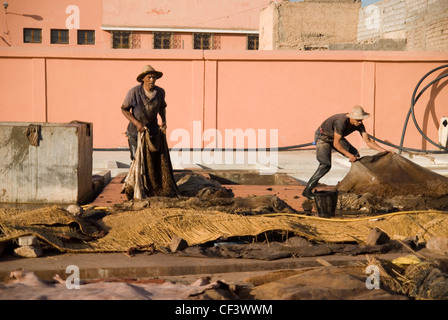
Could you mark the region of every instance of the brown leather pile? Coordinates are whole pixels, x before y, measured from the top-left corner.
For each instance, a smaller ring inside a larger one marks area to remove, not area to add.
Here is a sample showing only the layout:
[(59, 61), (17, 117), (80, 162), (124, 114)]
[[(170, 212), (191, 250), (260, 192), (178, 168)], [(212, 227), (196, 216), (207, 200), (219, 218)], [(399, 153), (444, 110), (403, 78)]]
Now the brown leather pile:
[(371, 156), (366, 156), (353, 163), (350, 170), (343, 180), (338, 183), (336, 187), (339, 193), (338, 209), (346, 211), (385, 212), (423, 210), (446, 210), (448, 206), (448, 178), (423, 167), (398, 154), (384, 152)]
[(448, 195), (448, 178), (422, 167), (398, 154), (383, 152), (373, 156), (366, 156), (353, 163), (349, 172), (337, 185), (337, 189), (341, 191), (361, 194), (368, 193), (378, 196), (417, 195), (423, 196), (438, 197)]

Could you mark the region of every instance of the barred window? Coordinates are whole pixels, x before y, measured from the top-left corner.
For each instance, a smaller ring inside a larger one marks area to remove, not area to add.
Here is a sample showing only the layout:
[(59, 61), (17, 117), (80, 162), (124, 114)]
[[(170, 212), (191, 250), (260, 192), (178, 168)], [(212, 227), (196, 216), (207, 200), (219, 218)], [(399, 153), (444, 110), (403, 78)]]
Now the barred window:
[(131, 47), (131, 32), (129, 31), (113, 31), (112, 34), (112, 48), (119, 49), (123, 48), (126, 49), (130, 49)]
[(52, 44), (68, 44), (69, 42), (69, 30), (65, 29), (51, 29), (51, 39), (50, 39)]
[(182, 49), (183, 47), (183, 43), (180, 35), (178, 34), (173, 34), (172, 40), (173, 38), (173, 44), (172, 48), (175, 49)]
[(212, 34), (210, 33), (194, 33), (193, 36), (193, 48), (196, 49), (208, 50), (212, 48)]
[(254, 35), (250, 34), (252, 35), (247, 35), (247, 50), (258, 50), (259, 46), (259, 37), (258, 35)]
[(42, 41), (42, 29), (28, 28), (24, 28), (23, 31), (23, 39), (24, 43), (41, 43)]
[(154, 35), (154, 49), (169, 49), (173, 48), (172, 41), (172, 39), (173, 37), (171, 32), (155, 32)]
[(95, 31), (93, 30), (78, 30), (77, 33), (78, 39), (77, 41), (78, 45), (91, 45), (95, 44)]
[(212, 49), (215, 50), (220, 50), (221, 48), (221, 36), (219, 35), (213, 34), (212, 37)]

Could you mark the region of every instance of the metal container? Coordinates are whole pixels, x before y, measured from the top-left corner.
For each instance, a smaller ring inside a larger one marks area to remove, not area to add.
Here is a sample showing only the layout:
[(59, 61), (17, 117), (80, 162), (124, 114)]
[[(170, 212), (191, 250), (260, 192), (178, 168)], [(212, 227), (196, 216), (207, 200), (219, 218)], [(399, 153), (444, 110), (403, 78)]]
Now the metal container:
[(92, 135), (93, 127), (91, 123), (75, 121), (69, 123), (39, 123), (17, 122), (0, 122), (0, 203), (41, 203), (56, 204), (75, 203), (82, 204), (89, 200), (92, 192), (92, 153), (93, 139)]

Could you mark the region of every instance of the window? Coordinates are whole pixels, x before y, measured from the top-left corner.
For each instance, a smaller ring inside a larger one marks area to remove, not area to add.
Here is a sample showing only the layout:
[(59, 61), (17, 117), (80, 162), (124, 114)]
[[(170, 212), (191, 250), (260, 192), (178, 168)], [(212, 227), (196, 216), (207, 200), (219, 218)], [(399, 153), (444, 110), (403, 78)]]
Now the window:
[(213, 34), (212, 39), (212, 49), (215, 50), (220, 50), (221, 48), (221, 36), (219, 35)]
[(69, 31), (65, 29), (51, 29), (51, 43), (54, 44), (68, 44), (69, 42)]
[(194, 33), (193, 36), (193, 47), (194, 49), (198, 49), (207, 50), (212, 48), (211, 44), (212, 40), (212, 34), (208, 33)]
[(131, 36), (131, 32), (129, 31), (115, 31), (111, 34), (113, 34), (112, 41), (112, 48), (119, 49), (130, 49), (132, 41)]
[(170, 32), (155, 32), (154, 35), (154, 49), (171, 49), (172, 47), (172, 33)]
[(257, 35), (247, 35), (247, 50), (258, 50), (259, 46), (259, 36)]
[(95, 44), (95, 31), (93, 30), (78, 30), (77, 33), (78, 40), (77, 41), (78, 45), (91, 45)]
[(183, 42), (181, 36), (182, 35), (177, 34), (173, 34), (173, 49), (182, 49), (183, 47)]
[(23, 31), (23, 39), (24, 43), (41, 43), (42, 41), (42, 29), (24, 28)]

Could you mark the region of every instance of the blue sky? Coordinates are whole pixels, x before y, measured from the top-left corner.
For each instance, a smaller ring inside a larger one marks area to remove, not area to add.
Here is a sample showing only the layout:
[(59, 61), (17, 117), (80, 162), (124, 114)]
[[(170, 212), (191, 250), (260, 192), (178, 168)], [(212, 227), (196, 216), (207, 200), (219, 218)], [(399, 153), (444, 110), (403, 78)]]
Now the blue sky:
[[(379, 0), (361, 0), (362, 4), (363, 7), (367, 5), (368, 5), (381, 1)], [(302, 0), (289, 0), (293, 2), (296, 1), (304, 1)]]
[(381, 1), (379, 0), (362, 0), (361, 3), (362, 1), (362, 6), (364, 6), (372, 4)]

